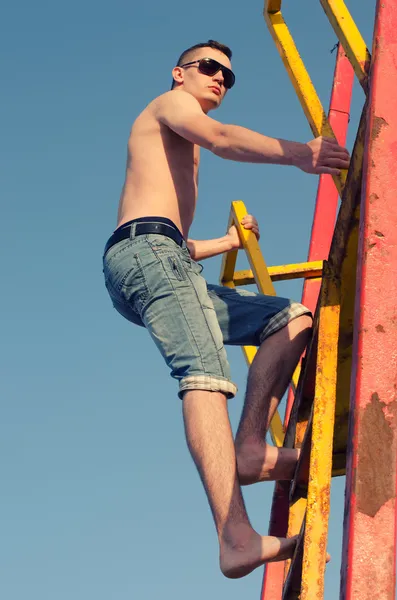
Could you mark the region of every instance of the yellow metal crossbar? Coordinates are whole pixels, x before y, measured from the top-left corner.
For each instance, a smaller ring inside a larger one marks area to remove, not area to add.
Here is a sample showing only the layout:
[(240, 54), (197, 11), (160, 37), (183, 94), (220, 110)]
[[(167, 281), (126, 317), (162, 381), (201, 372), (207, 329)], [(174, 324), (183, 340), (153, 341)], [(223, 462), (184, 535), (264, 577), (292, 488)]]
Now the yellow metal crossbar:
[[(320, 278), (322, 275), (323, 261), (314, 261), (302, 263), (268, 267), (269, 274), (272, 281), (278, 281), (295, 279), (300, 278), (310, 279), (315, 278)], [(242, 270), (234, 272), (233, 281), (236, 286), (255, 284), (255, 279), (252, 270)]]

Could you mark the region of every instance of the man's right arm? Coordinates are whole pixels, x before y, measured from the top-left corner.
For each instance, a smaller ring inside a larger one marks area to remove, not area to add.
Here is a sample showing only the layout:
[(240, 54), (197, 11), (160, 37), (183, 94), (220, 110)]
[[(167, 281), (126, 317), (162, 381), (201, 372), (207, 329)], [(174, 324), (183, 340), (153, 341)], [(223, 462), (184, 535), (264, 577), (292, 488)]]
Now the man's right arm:
[(349, 155), (346, 149), (340, 147), (336, 141), (330, 138), (317, 138), (306, 144), (268, 137), (243, 127), (235, 125), (225, 125), (209, 117), (202, 110), (197, 100), (187, 92), (181, 91), (171, 91), (156, 99), (153, 106), (157, 119), (181, 136), (191, 142), (209, 150), (219, 157), (242, 162), (293, 165), (309, 173), (338, 175), (341, 169), (346, 169), (349, 165)]

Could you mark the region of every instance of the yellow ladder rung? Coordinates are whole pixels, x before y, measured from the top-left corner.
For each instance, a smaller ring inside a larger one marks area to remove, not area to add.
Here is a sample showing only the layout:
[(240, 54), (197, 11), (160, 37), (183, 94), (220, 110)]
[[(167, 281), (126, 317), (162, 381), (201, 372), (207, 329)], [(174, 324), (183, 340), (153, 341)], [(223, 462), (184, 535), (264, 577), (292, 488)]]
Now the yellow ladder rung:
[[(273, 282), (278, 281), (289, 280), (301, 278), (309, 279), (314, 278), (321, 278), (323, 267), (323, 261), (314, 261), (310, 262), (284, 265), (268, 267), (268, 271), (271, 279)], [(247, 285), (255, 283), (255, 278), (252, 270), (241, 270), (235, 272), (233, 276), (233, 283), (237, 286)]]

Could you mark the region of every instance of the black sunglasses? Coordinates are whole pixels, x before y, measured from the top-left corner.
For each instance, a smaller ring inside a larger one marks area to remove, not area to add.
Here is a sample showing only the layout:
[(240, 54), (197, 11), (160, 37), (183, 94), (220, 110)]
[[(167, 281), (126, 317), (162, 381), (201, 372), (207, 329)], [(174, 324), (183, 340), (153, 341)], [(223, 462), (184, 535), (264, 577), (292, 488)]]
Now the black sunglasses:
[(188, 66), (198, 63), (198, 68), (199, 72), (208, 76), (212, 76), (216, 74), (220, 69), (223, 75), (225, 88), (230, 89), (232, 88), (235, 82), (235, 76), (233, 72), (229, 69), (217, 61), (211, 58), (203, 58), (198, 60), (192, 61), (179, 66), (182, 68)]

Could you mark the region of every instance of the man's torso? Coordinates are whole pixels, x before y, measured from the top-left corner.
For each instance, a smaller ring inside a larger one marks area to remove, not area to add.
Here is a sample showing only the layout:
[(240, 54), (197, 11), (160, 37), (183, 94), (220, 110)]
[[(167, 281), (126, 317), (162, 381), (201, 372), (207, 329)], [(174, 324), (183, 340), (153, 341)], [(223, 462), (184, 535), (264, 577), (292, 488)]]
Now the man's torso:
[(125, 181), (120, 200), (118, 215), (118, 226), (132, 219), (144, 216), (162, 216), (171, 219), (183, 233), (186, 239), (193, 218), (196, 204), (200, 148), (173, 132), (170, 128), (159, 122), (155, 115), (154, 100), (138, 117), (132, 127), (128, 143), (128, 154)]

